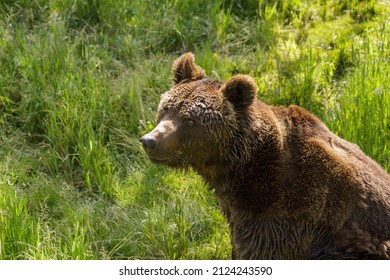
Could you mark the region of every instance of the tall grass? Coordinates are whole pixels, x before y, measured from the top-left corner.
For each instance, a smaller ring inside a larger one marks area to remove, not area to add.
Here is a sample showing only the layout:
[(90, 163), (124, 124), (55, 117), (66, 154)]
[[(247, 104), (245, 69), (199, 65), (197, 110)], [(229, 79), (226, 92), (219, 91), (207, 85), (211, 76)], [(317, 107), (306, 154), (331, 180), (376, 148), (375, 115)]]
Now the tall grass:
[(355, 41), (351, 47), (350, 53), (351, 59), (354, 62), (355, 66), (348, 77), (342, 81), (338, 95), (339, 100), (328, 123), (330, 127), (338, 132), (340, 136), (349, 140), (357, 144), (368, 154), (375, 159), (388, 170), (390, 170), (390, 155), (389, 151), (390, 131), (390, 66), (388, 62), (390, 57), (389, 47), (390, 43), (390, 29), (388, 25), (383, 24), (377, 31), (369, 30), (367, 33), (376, 32), (375, 36), (365, 36)]
[(237, 73), (249, 74), (255, 77), (259, 88), (259, 98), (268, 103), (278, 105), (299, 104), (319, 116), (335, 133), (357, 144), (390, 172), (390, 162), (389, 23), (387, 17), (390, 10), (387, 1), (256, 1), (224, 0), (214, 1), (113, 1), (85, 0), (47, 1), (5, 0), (0, 2), (0, 259), (225, 259), (231, 257), (228, 227), (220, 212), (213, 192), (190, 170), (185, 173), (151, 165), (139, 145), (138, 138), (155, 125), (155, 113), (160, 95), (170, 87), (170, 64), (183, 51), (195, 51), (197, 60), (209, 76), (225, 80)]

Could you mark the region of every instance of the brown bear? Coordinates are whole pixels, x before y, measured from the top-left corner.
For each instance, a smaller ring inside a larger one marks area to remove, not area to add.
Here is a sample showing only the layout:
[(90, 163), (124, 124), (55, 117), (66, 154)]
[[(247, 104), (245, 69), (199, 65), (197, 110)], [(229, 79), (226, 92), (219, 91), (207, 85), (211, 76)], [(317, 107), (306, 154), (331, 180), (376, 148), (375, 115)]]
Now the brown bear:
[(225, 83), (205, 77), (203, 69), (195, 65), (193, 53), (185, 53), (173, 63), (173, 87), (162, 95), (157, 114), (157, 126), (149, 133), (143, 136), (140, 141), (152, 162), (180, 168), (192, 167), (214, 189), (230, 227), (233, 248), (232, 257), (238, 259), (390, 259), (390, 176), (380, 166), (367, 156), (356, 146), (336, 136), (317, 118), (299, 106), (292, 105), (287, 108), (270, 106), (256, 99), (257, 89), (254, 79), (246, 75), (236, 75)]

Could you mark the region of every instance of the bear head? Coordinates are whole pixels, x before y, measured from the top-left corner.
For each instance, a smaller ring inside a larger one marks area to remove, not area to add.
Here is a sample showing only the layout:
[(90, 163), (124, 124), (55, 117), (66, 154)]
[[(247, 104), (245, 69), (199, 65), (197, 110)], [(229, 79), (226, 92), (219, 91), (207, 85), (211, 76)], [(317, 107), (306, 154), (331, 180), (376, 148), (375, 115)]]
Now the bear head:
[(239, 142), (242, 141), (242, 131), (246, 125), (248, 111), (256, 98), (257, 87), (255, 81), (248, 75), (238, 75), (234, 76), (224, 84), (217, 80), (206, 77), (204, 70), (195, 64), (193, 53), (185, 53), (174, 62), (172, 69), (173, 75), (173, 87), (167, 92), (162, 94), (157, 114), (157, 125), (152, 131), (139, 139), (152, 162), (173, 167), (185, 167), (192, 166), (199, 170), (223, 161), (229, 161), (243, 152)]

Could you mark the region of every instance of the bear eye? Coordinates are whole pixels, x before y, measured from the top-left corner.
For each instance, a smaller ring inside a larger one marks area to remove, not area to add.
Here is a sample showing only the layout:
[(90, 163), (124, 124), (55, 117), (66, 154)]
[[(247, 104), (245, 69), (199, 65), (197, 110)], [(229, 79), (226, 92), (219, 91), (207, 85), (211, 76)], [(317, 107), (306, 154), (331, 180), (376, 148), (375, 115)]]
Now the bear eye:
[(190, 127), (194, 126), (195, 122), (194, 120), (190, 119), (186, 119), (185, 122), (186, 125)]

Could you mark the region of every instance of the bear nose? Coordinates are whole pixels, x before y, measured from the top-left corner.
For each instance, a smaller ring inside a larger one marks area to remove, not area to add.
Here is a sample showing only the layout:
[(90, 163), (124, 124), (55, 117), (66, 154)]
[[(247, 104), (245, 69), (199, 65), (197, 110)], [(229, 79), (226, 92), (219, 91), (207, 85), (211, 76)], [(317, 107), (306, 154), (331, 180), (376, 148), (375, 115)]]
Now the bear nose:
[(147, 135), (142, 136), (139, 140), (142, 144), (142, 145), (145, 150), (148, 149), (150, 150), (154, 148), (156, 144), (155, 140), (151, 137)]

